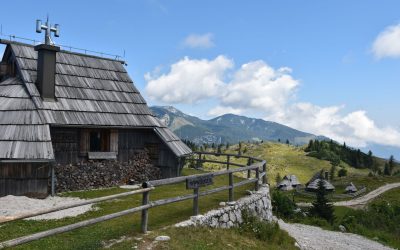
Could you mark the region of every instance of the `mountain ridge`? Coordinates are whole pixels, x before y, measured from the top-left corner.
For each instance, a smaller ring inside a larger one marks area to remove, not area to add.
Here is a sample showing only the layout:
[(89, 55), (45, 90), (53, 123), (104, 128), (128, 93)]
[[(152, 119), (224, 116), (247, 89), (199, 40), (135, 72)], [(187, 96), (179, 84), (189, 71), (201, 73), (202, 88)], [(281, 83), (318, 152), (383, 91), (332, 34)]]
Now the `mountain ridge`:
[(230, 114), (226, 114), (207, 120), (203, 120), (197, 117), (186, 114), (172, 106), (152, 106), (150, 108), (154, 114), (182, 139), (189, 140), (197, 144), (210, 143), (236, 143), (240, 141), (262, 141), (260, 140), (276, 141), (280, 140), (285, 143), (287, 139), (292, 144), (299, 145), (303, 145), (307, 143), (312, 139), (324, 140), (329, 139), (323, 136), (317, 136), (310, 133), (303, 132), (278, 123), (257, 118), (250, 118), (245, 116)]

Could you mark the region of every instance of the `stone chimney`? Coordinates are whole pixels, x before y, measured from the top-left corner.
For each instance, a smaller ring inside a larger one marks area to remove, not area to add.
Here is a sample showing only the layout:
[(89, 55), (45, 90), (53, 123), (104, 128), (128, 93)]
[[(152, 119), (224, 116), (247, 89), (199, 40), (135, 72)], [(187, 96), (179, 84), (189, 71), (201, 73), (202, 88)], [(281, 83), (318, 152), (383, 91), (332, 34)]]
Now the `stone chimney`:
[(52, 45), (45, 44), (41, 44), (34, 47), (35, 50), (38, 51), (37, 70), (37, 76), (36, 85), (43, 100), (48, 101), (55, 101), (55, 85), (56, 63), (56, 53), (60, 51), (60, 47)]

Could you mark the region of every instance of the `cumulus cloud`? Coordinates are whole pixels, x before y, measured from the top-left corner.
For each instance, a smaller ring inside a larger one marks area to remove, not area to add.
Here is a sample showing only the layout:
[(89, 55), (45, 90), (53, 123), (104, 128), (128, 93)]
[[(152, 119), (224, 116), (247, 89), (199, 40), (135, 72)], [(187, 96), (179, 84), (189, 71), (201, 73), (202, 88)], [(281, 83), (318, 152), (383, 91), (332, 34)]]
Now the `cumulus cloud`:
[(214, 37), (212, 33), (207, 33), (205, 34), (192, 34), (186, 37), (183, 42), (183, 45), (187, 47), (194, 48), (210, 48), (214, 46), (215, 46), (213, 39)]
[(400, 147), (400, 131), (391, 127), (378, 127), (363, 109), (345, 114), (343, 110), (344, 106), (333, 106), (323, 107), (305, 102), (296, 102), (296, 93), (300, 85), (300, 81), (294, 78), (289, 67), (274, 68), (261, 60), (248, 62), (242, 65), (232, 73), (233, 61), (224, 56), (219, 56), (212, 60), (199, 60), (186, 57), (176, 63), (172, 64), (170, 71), (160, 75), (156, 67), (156, 73), (147, 73), (145, 77), (147, 81), (146, 92), (153, 99), (167, 104), (186, 103), (190, 104), (212, 99), (218, 101), (218, 105), (208, 111), (208, 116), (217, 116), (228, 113), (246, 115), (247, 113), (258, 114), (268, 120), (276, 121), (297, 129), (319, 135), (323, 135), (355, 147), (364, 147), (371, 143)]
[(386, 28), (383, 32), (381, 32), (375, 40), (372, 47), (372, 51), (376, 58), (381, 59), (379, 58), (390, 57), (400, 57), (400, 24), (390, 26)]
[(245, 109), (268, 110), (268, 112), (281, 112), (290, 96), (294, 95), (294, 91), (299, 82), (290, 76), (291, 69), (287, 68), (280, 68), (276, 70), (271, 67), (264, 62), (260, 60), (244, 64), (237, 70), (232, 79), (227, 85), (221, 97), (221, 104), (235, 108)]
[(238, 115), (242, 114), (242, 109), (238, 109), (227, 106), (219, 106), (219, 105), (209, 110), (207, 114), (214, 117), (219, 116), (226, 114), (234, 114)]
[(166, 74), (159, 75), (152, 73), (147, 73), (145, 76), (147, 83), (145, 90), (148, 95), (151, 99), (171, 104), (181, 103), (192, 104), (197, 102), (206, 98), (212, 97), (217, 95), (223, 85), (223, 78), (226, 71), (233, 67), (233, 61), (223, 56), (219, 56), (212, 60), (197, 60), (186, 57), (172, 65), (170, 71)]
[(323, 135), (334, 139), (340, 142), (345, 142), (350, 145), (357, 147), (365, 147), (370, 143), (374, 143), (386, 145), (396, 146), (400, 147), (400, 132), (390, 127), (379, 128), (372, 119), (368, 117), (366, 111), (360, 110), (346, 114), (342, 114), (343, 106), (338, 106), (322, 107), (308, 103), (297, 103), (288, 106), (283, 115), (279, 116), (271, 115), (265, 118), (274, 120), (295, 128), (313, 133), (319, 135)]

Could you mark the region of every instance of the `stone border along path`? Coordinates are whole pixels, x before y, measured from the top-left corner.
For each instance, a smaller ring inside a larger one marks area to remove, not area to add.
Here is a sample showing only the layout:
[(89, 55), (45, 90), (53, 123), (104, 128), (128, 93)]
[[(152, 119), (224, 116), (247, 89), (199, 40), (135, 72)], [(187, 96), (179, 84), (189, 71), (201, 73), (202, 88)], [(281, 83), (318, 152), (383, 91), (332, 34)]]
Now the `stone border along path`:
[(318, 227), (300, 224), (292, 224), (286, 223), (282, 220), (279, 219), (278, 221), (280, 228), (288, 232), (291, 237), (295, 238), (298, 247), (303, 250), (318, 250), (322, 249), (327, 250), (385, 250), (391, 250), (392, 248), (385, 246), (380, 243), (355, 234), (338, 232), (325, 230)]
[[(370, 192), (365, 195), (351, 200), (335, 202), (332, 204), (335, 206), (344, 206), (356, 208), (360, 208), (364, 207), (367, 203), (374, 199), (383, 193), (392, 189), (400, 187), (400, 182), (396, 183), (394, 183), (386, 184)], [(305, 203), (301, 202), (299, 203), (295, 203), (299, 206), (304, 207), (309, 207), (313, 204), (309, 203)]]

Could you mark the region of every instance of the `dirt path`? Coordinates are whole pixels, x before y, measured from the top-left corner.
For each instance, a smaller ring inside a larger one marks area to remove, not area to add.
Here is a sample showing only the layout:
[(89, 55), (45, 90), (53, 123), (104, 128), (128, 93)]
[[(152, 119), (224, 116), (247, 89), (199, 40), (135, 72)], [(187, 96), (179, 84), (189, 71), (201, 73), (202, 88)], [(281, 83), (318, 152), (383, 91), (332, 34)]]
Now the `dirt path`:
[(400, 183), (390, 183), (392, 184), (387, 184), (376, 189), (363, 196), (359, 197), (358, 198), (346, 201), (335, 202), (334, 205), (337, 206), (341, 206), (358, 207), (362, 207), (366, 205), (367, 203), (383, 193), (394, 188), (396, 188), (400, 187)]
[[(383, 193), (392, 189), (400, 187), (400, 183), (391, 183), (380, 187), (370, 192), (365, 195), (351, 200), (345, 201), (334, 202), (333, 205), (336, 206), (344, 206), (356, 208), (360, 208), (364, 207), (367, 203), (374, 199)], [(298, 206), (305, 207), (309, 207), (313, 204), (309, 203), (297, 203)]]
[(318, 227), (300, 224), (290, 224), (283, 221), (279, 220), (279, 224), (281, 228), (289, 233), (289, 235), (296, 239), (296, 240), (301, 250), (321, 250), (319, 249), (339, 250), (388, 250), (392, 249), (377, 242), (366, 238), (362, 236), (354, 234), (337, 232), (325, 230)]

